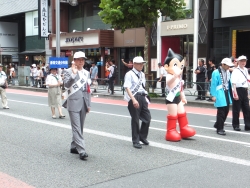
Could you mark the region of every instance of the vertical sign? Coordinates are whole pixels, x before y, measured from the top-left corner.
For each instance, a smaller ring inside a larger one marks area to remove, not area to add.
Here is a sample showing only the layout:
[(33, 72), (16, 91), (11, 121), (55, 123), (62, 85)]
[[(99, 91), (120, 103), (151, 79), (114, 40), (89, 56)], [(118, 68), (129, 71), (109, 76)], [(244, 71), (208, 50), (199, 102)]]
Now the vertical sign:
[(236, 55), (236, 37), (237, 31), (236, 30), (232, 30), (232, 55), (235, 59)]
[(42, 37), (46, 37), (47, 39), (48, 35), (48, 0), (40, 0), (39, 12), (40, 16), (40, 36)]
[(157, 71), (158, 67), (158, 65), (157, 58), (151, 58), (151, 71)]

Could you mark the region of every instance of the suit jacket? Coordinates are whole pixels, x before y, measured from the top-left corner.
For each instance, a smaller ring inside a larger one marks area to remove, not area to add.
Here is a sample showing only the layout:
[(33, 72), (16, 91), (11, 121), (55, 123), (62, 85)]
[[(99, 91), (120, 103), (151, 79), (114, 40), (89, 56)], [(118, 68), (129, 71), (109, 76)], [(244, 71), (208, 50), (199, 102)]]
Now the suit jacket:
[[(66, 101), (64, 102), (63, 107), (67, 108), (69, 112), (70, 111), (78, 112), (82, 109), (82, 105), (84, 105), (88, 108), (90, 108), (91, 98), (91, 94), (86, 91), (86, 89), (84, 92), (82, 87), (81, 89), (80, 89), (68, 97)], [(69, 88), (80, 79), (79, 73), (78, 72), (75, 78), (72, 77), (73, 73), (71, 67), (64, 72), (64, 86), (67, 88)], [(87, 77), (88, 80), (87, 81), (85, 84), (85, 88), (87, 89), (87, 85), (90, 79), (90, 75), (89, 72), (83, 69), (84, 73)]]

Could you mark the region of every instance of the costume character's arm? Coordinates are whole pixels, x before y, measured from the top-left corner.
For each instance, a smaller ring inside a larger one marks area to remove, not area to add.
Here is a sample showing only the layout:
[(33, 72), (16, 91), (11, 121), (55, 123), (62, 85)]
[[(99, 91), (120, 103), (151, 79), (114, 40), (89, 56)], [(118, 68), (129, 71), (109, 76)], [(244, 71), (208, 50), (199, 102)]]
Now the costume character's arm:
[(166, 77), (166, 84), (169, 85), (173, 84), (174, 83), (176, 79), (180, 78), (180, 73), (179, 75), (177, 74), (173, 74), (175, 75), (168, 74)]

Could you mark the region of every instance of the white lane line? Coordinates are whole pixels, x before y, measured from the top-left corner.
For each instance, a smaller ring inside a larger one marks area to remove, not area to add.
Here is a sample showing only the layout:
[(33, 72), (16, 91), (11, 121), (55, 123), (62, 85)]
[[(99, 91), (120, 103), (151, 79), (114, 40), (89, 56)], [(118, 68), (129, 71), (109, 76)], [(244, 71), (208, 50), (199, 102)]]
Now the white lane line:
[[(239, 144), (245, 145), (249, 145), (250, 148), (250, 143), (247, 142), (237, 141), (227, 139), (221, 138), (212, 137), (203, 135), (195, 134), (194, 138), (195, 137), (198, 137), (210, 139), (217, 140), (225, 142), (229, 142)], [(164, 129), (157, 128), (151, 127), (149, 128), (151, 129), (165, 132), (167, 131)]]
[[(126, 106), (124, 107), (128, 106), (123, 104), (118, 104), (105, 102), (93, 102), (91, 103), (104, 104), (119, 106)], [(13, 92), (9, 92), (7, 93), (15, 94), (28, 95), (38, 97), (48, 97), (46, 96), (34, 95), (30, 94), (18, 93)], [(214, 117), (215, 115), (200, 113), (196, 113), (193, 112), (189, 114), (203, 115), (208, 116), (212, 116)], [(167, 106), (166, 109), (152, 108), (149, 106), (149, 109), (163, 111), (167, 111)]]
[(29, 102), (21, 101), (8, 99), (8, 101), (11, 101), (21, 103), (30, 104), (34, 105), (47, 106), (48, 108), (48, 105), (46, 104), (37, 103)]
[[(107, 115), (120, 117), (131, 118), (130, 116), (121, 115), (109, 113), (94, 111), (90, 111), (93, 113), (102, 114)], [(192, 125), (189, 124), (189, 126), (197, 128), (211, 130), (215, 130), (215, 128), (205, 127), (200, 126)], [(235, 131), (226, 130), (226, 132), (228, 132), (236, 134), (241, 134), (250, 135), (250, 134), (245, 132)], [(166, 124), (168, 122), (164, 121), (151, 119), (151, 122), (155, 122), (162, 123)]]
[[(225, 124), (230, 125), (232, 125), (232, 122), (225, 122)], [(211, 122), (215, 123), (217, 121), (213, 120), (208, 120)], [(239, 124), (243, 126), (245, 125), (243, 124)]]
[[(163, 149), (191, 155), (212, 159), (218, 160), (235, 164), (243, 165), (246, 166), (250, 166), (250, 161), (248, 160), (221, 155), (216, 154), (192, 149), (189, 149), (181, 147), (164, 144), (151, 141), (150, 142), (150, 146)], [(17, 115), (0, 111), (0, 114), (6, 116), (10, 116), (8, 117), (15, 118), (30, 121), (47, 125), (64, 128), (69, 129), (71, 129), (71, 127), (67, 125), (59, 123), (44, 120), (20, 115)], [(131, 138), (126, 136), (118, 135), (110, 133), (95, 130), (87, 129), (85, 127), (84, 132), (86, 132), (87, 133), (115, 139), (124, 141), (131, 142)]]
[[(213, 137), (202, 135), (196, 134), (195, 137), (199, 137), (208, 139), (224, 141), (225, 142), (229, 142), (237, 144), (248, 145), (250, 144), (250, 143), (238, 141), (231, 140), (219, 138)], [(101, 112), (95, 111), (91, 111), (92, 113), (103, 114), (112, 116), (128, 118), (132, 118), (130, 116), (114, 114)], [(26, 102), (14, 100), (10, 100), (10, 101), (23, 103), (35, 105), (48, 106), (48, 105), (36, 103)], [(213, 130), (213, 131), (215, 130), (214, 128), (204, 127), (193, 125), (189, 125), (189, 126), (202, 129)], [(249, 133), (243, 132), (234, 131), (226, 130), (227, 132), (237, 134), (250, 135)], [(166, 121), (157, 120), (151, 119), (152, 123), (153, 122), (163, 123), (166, 124)], [(165, 129), (161, 129), (152, 127), (149, 128), (151, 129), (163, 131), (167, 131)]]
[[(130, 116), (121, 115), (109, 113), (100, 112), (96, 111), (90, 111), (93, 113), (102, 114), (107, 115), (120, 117), (131, 118)], [(44, 106), (48, 106), (48, 105), (37, 103), (28, 102), (13, 100), (8, 100), (11, 101), (16, 102), (29, 104), (36, 105)], [(216, 130), (213, 128), (205, 127), (193, 125), (189, 125), (189, 126), (197, 128), (211, 130)], [(238, 134), (250, 135), (250, 134), (245, 132), (233, 131), (228, 130), (226, 131), (231, 133)], [(152, 123), (153, 122), (163, 123), (166, 124), (166, 121), (157, 120), (151, 119)], [(211, 139), (213, 138), (214, 140), (214, 137), (211, 137)], [(151, 127), (150, 127), (151, 129), (153, 128)], [(156, 127), (155, 129), (157, 129)]]

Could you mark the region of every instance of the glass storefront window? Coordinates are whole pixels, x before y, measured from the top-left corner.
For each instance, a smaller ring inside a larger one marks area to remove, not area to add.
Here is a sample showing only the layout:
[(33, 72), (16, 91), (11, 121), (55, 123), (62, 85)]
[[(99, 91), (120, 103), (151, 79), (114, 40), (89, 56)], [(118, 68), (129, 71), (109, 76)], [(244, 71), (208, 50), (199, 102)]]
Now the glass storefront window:
[(101, 19), (98, 14), (101, 9), (99, 8), (100, 0), (93, 0), (93, 1), (85, 3), (79, 3), (78, 6), (69, 6), (69, 31), (77, 30), (80, 31), (86, 31), (88, 28), (93, 29), (109, 29), (112, 27), (108, 24), (103, 23)]

